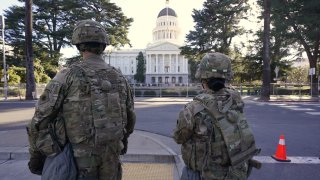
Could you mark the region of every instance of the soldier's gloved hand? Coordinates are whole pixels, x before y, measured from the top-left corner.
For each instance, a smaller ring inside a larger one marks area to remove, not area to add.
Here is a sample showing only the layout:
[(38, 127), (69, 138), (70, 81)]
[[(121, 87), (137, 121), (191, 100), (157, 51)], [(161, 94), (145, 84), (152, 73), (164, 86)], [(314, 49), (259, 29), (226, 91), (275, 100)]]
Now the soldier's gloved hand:
[(125, 136), (122, 140), (122, 144), (123, 142), (124, 147), (121, 151), (120, 155), (123, 155), (127, 153), (128, 143), (128, 138), (126, 137)]
[(43, 168), (46, 157), (43, 154), (42, 156), (39, 152), (39, 154), (33, 155), (32, 154), (28, 163), (29, 170), (34, 174), (41, 175), (42, 173)]

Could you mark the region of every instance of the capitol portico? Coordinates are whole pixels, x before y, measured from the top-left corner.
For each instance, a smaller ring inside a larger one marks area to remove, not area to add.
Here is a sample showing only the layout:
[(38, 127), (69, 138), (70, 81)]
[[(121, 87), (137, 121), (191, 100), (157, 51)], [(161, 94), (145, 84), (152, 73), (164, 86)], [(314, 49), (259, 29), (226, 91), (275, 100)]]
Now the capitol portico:
[(119, 68), (131, 83), (135, 83), (133, 77), (136, 72), (137, 66), (136, 59), (140, 51), (144, 54), (146, 73), (145, 83), (150, 84), (188, 84), (188, 60), (184, 56), (180, 55), (181, 35), (178, 21), (178, 17), (175, 11), (168, 6), (168, 5), (160, 11), (157, 17), (156, 25), (152, 32), (152, 42), (147, 45), (146, 49), (122, 50), (106, 53), (105, 58), (106, 62), (117, 68)]
[(151, 46), (147, 47), (146, 52), (146, 83), (150, 83), (154, 84), (154, 83), (177, 84), (183, 84), (187, 83), (188, 67), (187, 59), (180, 55), (180, 51), (178, 46), (174, 44), (166, 42), (156, 46)]

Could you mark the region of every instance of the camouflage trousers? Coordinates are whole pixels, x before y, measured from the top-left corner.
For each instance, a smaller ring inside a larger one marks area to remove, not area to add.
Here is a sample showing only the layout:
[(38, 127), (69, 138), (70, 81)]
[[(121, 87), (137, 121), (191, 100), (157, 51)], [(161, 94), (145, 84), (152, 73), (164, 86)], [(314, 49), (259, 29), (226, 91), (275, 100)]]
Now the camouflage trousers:
[[(112, 147), (107, 146), (103, 148), (103, 152), (99, 153), (93, 153), (92, 155), (88, 156), (81, 156), (79, 157), (75, 156), (76, 164), (77, 162), (78, 172), (78, 180), (121, 180), (122, 176), (122, 170), (120, 158), (120, 152), (116, 144), (115, 146), (110, 146)], [(76, 149), (75, 152), (77, 151)]]

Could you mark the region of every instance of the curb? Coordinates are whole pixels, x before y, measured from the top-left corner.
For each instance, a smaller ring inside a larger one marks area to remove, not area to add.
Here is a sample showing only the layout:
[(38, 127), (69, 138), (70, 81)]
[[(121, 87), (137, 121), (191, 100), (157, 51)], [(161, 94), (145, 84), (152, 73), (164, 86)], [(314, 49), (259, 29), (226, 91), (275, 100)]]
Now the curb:
[(179, 180), (182, 174), (182, 170), (184, 166), (184, 163), (181, 157), (178, 155), (170, 148), (166, 145), (156, 139), (149, 136), (144, 135), (140, 134), (139, 135), (149, 139), (153, 141), (158, 144), (169, 152), (170, 156), (174, 159), (174, 163), (178, 174), (177, 175)]
[[(156, 163), (175, 163), (175, 159), (174, 156), (170, 155), (164, 155), (146, 154), (128, 154), (124, 155), (121, 155), (120, 158), (123, 162), (137, 162)], [(5, 152), (5, 151), (0, 152), (0, 160), (29, 160), (29, 156), (30, 157), (28, 150), (27, 152), (23, 147), (23, 149), (15, 151), (9, 152), (10, 151)]]
[[(174, 164), (174, 179), (180, 179), (182, 173), (182, 169), (184, 166), (184, 164), (181, 158), (169, 147), (157, 139), (136, 131), (136, 135), (140, 136), (141, 137), (146, 138), (155, 143), (159, 145), (167, 153), (159, 154), (149, 154), (147, 153), (141, 154), (138, 153), (140, 152), (121, 155), (120, 158), (122, 162), (143, 163), (161, 163)], [(29, 156), (28, 146), (24, 147), (0, 147), (0, 160), (8, 161), (11, 160), (29, 160), (30, 154)]]
[[(156, 143), (166, 150), (169, 154), (144, 154), (134, 153), (122, 155), (119, 157), (125, 162), (141, 162), (160, 163), (176, 163), (175, 156), (178, 156), (174, 151), (167, 146), (163, 144), (163, 143), (151, 137), (141, 134), (137, 130), (137, 135), (147, 138)], [(30, 156), (29, 155), (28, 146), (24, 147), (0, 147), (0, 160), (28, 160)]]

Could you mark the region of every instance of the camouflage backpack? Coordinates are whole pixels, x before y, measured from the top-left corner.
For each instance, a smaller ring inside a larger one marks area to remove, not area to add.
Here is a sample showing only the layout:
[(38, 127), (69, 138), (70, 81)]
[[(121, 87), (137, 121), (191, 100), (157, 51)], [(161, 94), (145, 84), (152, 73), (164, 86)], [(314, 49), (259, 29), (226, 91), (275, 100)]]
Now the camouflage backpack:
[(71, 68), (81, 72), (79, 76), (81, 88), (81, 92), (78, 96), (76, 101), (70, 104), (71, 107), (64, 107), (63, 115), (66, 120), (66, 126), (69, 139), (72, 144), (77, 144), (86, 141), (86, 142), (90, 141), (96, 145), (104, 145), (111, 140), (121, 140), (124, 135), (124, 127), (126, 118), (125, 99), (127, 97), (125, 94), (125, 84), (124, 79), (121, 74), (117, 72), (114, 68), (103, 69), (94, 69), (84, 64), (76, 64)]
[[(80, 92), (76, 97), (72, 97), (73, 101), (71, 102), (66, 102), (63, 106), (63, 112), (59, 114), (59, 117), (49, 124), (48, 128), (46, 128), (40, 131), (36, 143), (37, 148), (46, 156), (51, 156), (60, 152), (67, 140), (66, 135), (71, 144), (78, 144), (84, 142), (87, 144), (104, 145), (109, 141), (121, 140), (123, 138), (125, 131), (124, 127), (126, 123), (127, 116), (126, 109), (126, 100), (125, 81), (121, 74), (114, 68), (92, 69), (80, 63), (76, 63), (72, 65), (71, 70), (75, 72), (80, 80)], [(77, 149), (73, 149), (76, 156), (77, 154)]]
[(250, 129), (246, 120), (243, 115), (237, 112), (236, 109), (231, 108), (233, 104), (233, 97), (230, 93), (228, 98), (224, 100), (215, 99), (211, 96), (207, 94), (202, 94), (194, 98), (200, 101), (202, 105), (213, 118), (213, 123), (219, 128), (226, 147), (228, 156), (230, 160), (231, 165), (234, 167), (242, 163), (247, 161), (253, 157), (258, 151), (255, 145), (255, 141), (251, 129)]
[[(193, 139), (183, 144), (182, 152), (182, 156), (188, 167), (195, 171), (202, 171), (205, 166), (211, 166), (207, 164), (218, 164), (222, 166), (230, 166), (237, 167), (252, 158), (258, 151), (255, 146), (255, 140), (244, 116), (239, 112), (238, 107), (243, 105), (242, 102), (237, 102), (233, 91), (226, 88), (225, 91), (226, 93), (222, 95), (202, 94), (199, 95), (194, 98), (192, 109), (194, 115), (200, 112), (208, 114), (202, 122), (197, 122), (200, 130), (197, 134), (193, 135)], [(207, 136), (206, 133), (210, 133)]]

